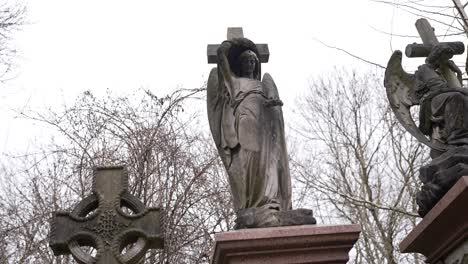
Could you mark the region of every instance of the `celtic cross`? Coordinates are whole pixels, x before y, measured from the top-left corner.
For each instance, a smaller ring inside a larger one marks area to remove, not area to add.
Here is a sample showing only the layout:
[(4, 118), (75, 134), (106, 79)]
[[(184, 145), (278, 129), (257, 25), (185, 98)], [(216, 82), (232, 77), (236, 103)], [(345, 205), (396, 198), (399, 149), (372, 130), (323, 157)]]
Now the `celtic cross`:
[[(162, 211), (158, 208), (147, 208), (135, 197), (128, 192), (128, 175), (124, 167), (102, 167), (94, 170), (93, 188), (93, 194), (84, 199), (76, 206), (72, 212), (56, 212), (51, 222), (50, 245), (55, 255), (71, 254), (79, 264), (136, 264), (143, 258), (147, 250), (151, 248), (162, 248), (164, 243), (162, 235)], [(95, 248), (95, 255), (91, 254), (84, 247)]]

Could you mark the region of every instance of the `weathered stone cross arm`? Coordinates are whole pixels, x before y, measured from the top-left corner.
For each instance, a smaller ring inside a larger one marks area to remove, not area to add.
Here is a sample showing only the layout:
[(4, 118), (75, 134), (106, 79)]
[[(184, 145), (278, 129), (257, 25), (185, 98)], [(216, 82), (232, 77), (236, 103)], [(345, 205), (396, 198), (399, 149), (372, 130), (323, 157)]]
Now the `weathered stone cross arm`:
[[(422, 40), (423, 44), (416, 44), (416, 43), (407, 45), (405, 52), (407, 57), (427, 57), (430, 53), (433, 47), (439, 44), (445, 44), (449, 46), (453, 49), (455, 55), (463, 54), (465, 50), (465, 45), (461, 42), (447, 42), (439, 43), (439, 42), (434, 32), (434, 29), (426, 19), (422, 18), (417, 20), (415, 25), (420, 36)], [(447, 66), (443, 65), (440, 70), (447, 81), (452, 87), (462, 87), (456, 76)]]
[[(213, 64), (217, 63), (218, 62), (217, 51), (220, 46), (219, 44), (208, 44), (207, 49), (207, 53), (208, 63)], [(268, 44), (256, 44), (257, 49), (259, 53), (259, 59), (261, 63), (266, 63), (268, 62), (270, 53), (269, 54)], [(227, 38), (229, 40), (235, 38), (242, 38), (244, 37), (243, 33), (243, 29), (240, 27), (230, 27), (229, 29), (228, 27)]]
[[(55, 255), (71, 254), (79, 264), (89, 264), (93, 263), (102, 264), (134, 264), (139, 263), (149, 248), (162, 248), (164, 243), (162, 235), (162, 211), (158, 208), (147, 208), (137, 199), (127, 192), (128, 180), (127, 173), (123, 167), (96, 168), (94, 175), (93, 194), (79, 203), (71, 213), (65, 212), (56, 212), (51, 222), (50, 245)], [(95, 248), (95, 256), (83, 248), (86, 247)], [(129, 214), (121, 208), (126, 208), (134, 214)], [(128, 248), (129, 244), (134, 246)], [(122, 252), (125, 247), (126, 251)]]

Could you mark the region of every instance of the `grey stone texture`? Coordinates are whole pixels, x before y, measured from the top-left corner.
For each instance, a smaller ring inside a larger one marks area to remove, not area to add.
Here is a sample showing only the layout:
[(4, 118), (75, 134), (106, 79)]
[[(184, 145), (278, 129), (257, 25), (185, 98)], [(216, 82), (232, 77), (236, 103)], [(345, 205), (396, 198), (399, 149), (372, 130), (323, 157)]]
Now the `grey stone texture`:
[[(158, 208), (147, 208), (135, 197), (128, 192), (128, 176), (124, 167), (118, 167), (103, 167), (95, 169), (93, 183), (93, 194), (81, 201), (72, 212), (56, 212), (51, 222), (50, 245), (55, 255), (71, 254), (76, 261), (81, 264), (89, 264), (93, 263), (102, 264), (135, 264), (140, 262), (149, 248), (162, 248), (164, 244), (162, 228), (162, 211)], [(96, 252), (95, 257), (82, 248), (89, 247), (95, 248)], [(127, 251), (122, 253), (122, 249), (131, 244)]]
[[(227, 171), (235, 208), (237, 215), (236, 228), (267, 227), (288, 224), (316, 224), (311, 211), (291, 211), (291, 182), (285, 138), (282, 105), (276, 85), (270, 75), (266, 72), (261, 79), (261, 65), (259, 57), (258, 46), (248, 39), (235, 34), (228, 34), (228, 36), (238, 36), (223, 42), (217, 49), (217, 67), (212, 70), (209, 77), (207, 88), (207, 100), (208, 116), (211, 132), (220, 156)], [(288, 216), (281, 212), (289, 211)]]
[(434, 264), (456, 264), (466, 263), (461, 261), (466, 261), (466, 255), (468, 252), (468, 214), (465, 207), (468, 203), (468, 176), (463, 176), (452, 187), (402, 241), (399, 246), (402, 253), (420, 253), (426, 257), (425, 263)]
[(468, 146), (464, 145), (459, 147), (453, 148), (447, 151), (430, 162), (430, 164), (421, 167), (420, 172), (420, 178), (424, 185), (418, 193), (417, 196), (417, 203), (419, 207), (418, 213), (422, 216), (425, 216), (434, 206), (447, 192), (462, 176), (468, 175)]
[[(406, 73), (401, 66), (402, 55), (400, 51), (396, 51), (392, 56), (388, 64), (384, 82), (391, 107), (400, 123), (414, 136), (421, 142), (431, 147), (431, 155), (433, 159), (430, 164), (422, 167), (420, 171), (420, 177), (424, 184), (417, 196), (420, 216), (424, 217), (444, 194), (448, 191), (459, 178), (468, 172), (468, 160), (464, 157), (468, 155), (468, 148), (464, 147), (468, 145), (468, 89), (462, 88), (461, 71), (451, 59), (455, 55), (463, 53), (465, 49), (462, 42), (449, 42), (439, 43), (431, 26), (427, 20), (419, 19), (416, 23), (416, 27), (424, 44), (410, 44), (406, 49), (407, 56), (412, 57), (427, 56), (425, 63), (418, 68), (414, 75)], [(413, 119), (409, 109), (414, 105), (420, 105), (418, 126)]]

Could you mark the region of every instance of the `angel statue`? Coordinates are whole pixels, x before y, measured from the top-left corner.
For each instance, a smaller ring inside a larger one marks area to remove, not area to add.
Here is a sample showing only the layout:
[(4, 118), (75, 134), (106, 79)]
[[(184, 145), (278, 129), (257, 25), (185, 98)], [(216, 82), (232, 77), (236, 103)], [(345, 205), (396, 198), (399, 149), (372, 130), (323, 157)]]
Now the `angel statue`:
[[(418, 211), (421, 217), (427, 214), (430, 210), (455, 183), (462, 175), (468, 175), (468, 90), (462, 87), (462, 72), (451, 59), (453, 55), (463, 53), (464, 47), (461, 42), (439, 43), (432, 47), (423, 65), (419, 66), (415, 74), (408, 74), (401, 68), (402, 52), (396, 51), (392, 56), (388, 64), (385, 76), (385, 85), (390, 104), (397, 118), (406, 129), (421, 142), (430, 147), (432, 160), (428, 165), (421, 167), (420, 172), (420, 177), (424, 185), (417, 195)], [(410, 113), (410, 108), (415, 105), (419, 105), (419, 126), (417, 126)]]
[(265, 73), (261, 82), (261, 66), (256, 45), (247, 38), (233, 38), (222, 43), (217, 50), (218, 66), (211, 71), (207, 86), (207, 97), (208, 115), (211, 132), (221, 158), (227, 172), (237, 218), (235, 229), (245, 228), (305, 224), (316, 224), (310, 209), (291, 210), (291, 183), (285, 139), (282, 106), (275, 83), (269, 74)]

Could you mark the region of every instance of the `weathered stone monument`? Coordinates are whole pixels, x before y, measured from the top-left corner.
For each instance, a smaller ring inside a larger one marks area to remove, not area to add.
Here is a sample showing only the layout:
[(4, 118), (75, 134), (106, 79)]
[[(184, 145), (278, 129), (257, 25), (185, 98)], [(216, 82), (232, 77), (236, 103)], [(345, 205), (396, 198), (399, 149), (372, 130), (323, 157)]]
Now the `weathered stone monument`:
[[(162, 211), (158, 208), (147, 208), (135, 197), (128, 192), (128, 176), (124, 167), (101, 167), (94, 170), (93, 188), (93, 194), (81, 201), (72, 212), (56, 212), (51, 222), (50, 245), (55, 255), (71, 254), (76, 261), (81, 264), (133, 264), (140, 263), (149, 248), (162, 248), (164, 243), (162, 233)], [(95, 252), (94, 257), (82, 247), (94, 248)]]
[[(243, 37), (242, 28), (230, 28), (228, 32), (228, 40), (217, 46), (208, 45), (208, 61), (216, 62), (218, 67), (212, 70), (209, 77), (207, 91), (208, 116), (211, 130), (220, 156), (227, 171), (237, 217), (236, 222), (236, 229), (259, 227), (267, 227), (287, 225), (315, 224), (315, 220), (310, 209), (291, 210), (291, 183), (285, 139), (282, 106), (276, 86), (271, 76), (266, 72), (261, 80), (261, 57), (265, 63), (270, 56), (266, 44), (260, 45), (262, 54), (253, 42)], [(210, 54), (216, 47), (217, 57)]]
[[(461, 71), (451, 59), (455, 55), (462, 54), (464, 50), (464, 44), (460, 42), (449, 42), (439, 43), (431, 26), (427, 20), (419, 19), (416, 23), (416, 27), (424, 44), (412, 44), (407, 46), (405, 54), (409, 57), (426, 57), (425, 64), (421, 65), (414, 74), (408, 74), (401, 67), (402, 53), (397, 50), (392, 56), (388, 64), (385, 76), (385, 85), (390, 104), (398, 120), (417, 139), (431, 148), (432, 162), (420, 168), (420, 178), (424, 184), (417, 195), (418, 213), (424, 218), (400, 245), (402, 252), (417, 252), (426, 255), (426, 263), (459, 263), (468, 256), (468, 247), (466, 243), (468, 235), (468, 215), (465, 210), (468, 192), (467, 185), (468, 165), (468, 90), (462, 87)], [(420, 106), (418, 127), (412, 118), (410, 108), (415, 105)]]
[(349, 251), (357, 240), (361, 228), (357, 225), (329, 226), (315, 226), (316, 221), (310, 209), (292, 209), (291, 200), (291, 183), (285, 139), (282, 105), (275, 82), (267, 72), (261, 77), (261, 63), (268, 62), (269, 52), (267, 44), (256, 44), (243, 36), (242, 28), (229, 28), (226, 41), (219, 45), (208, 45), (208, 63), (216, 63), (217, 67), (211, 70), (207, 87), (207, 103), (210, 128), (219, 154), (228, 174), (236, 217), (235, 229), (242, 229), (214, 235), (216, 242), (212, 260), (214, 264), (248, 263), (346, 263)]

